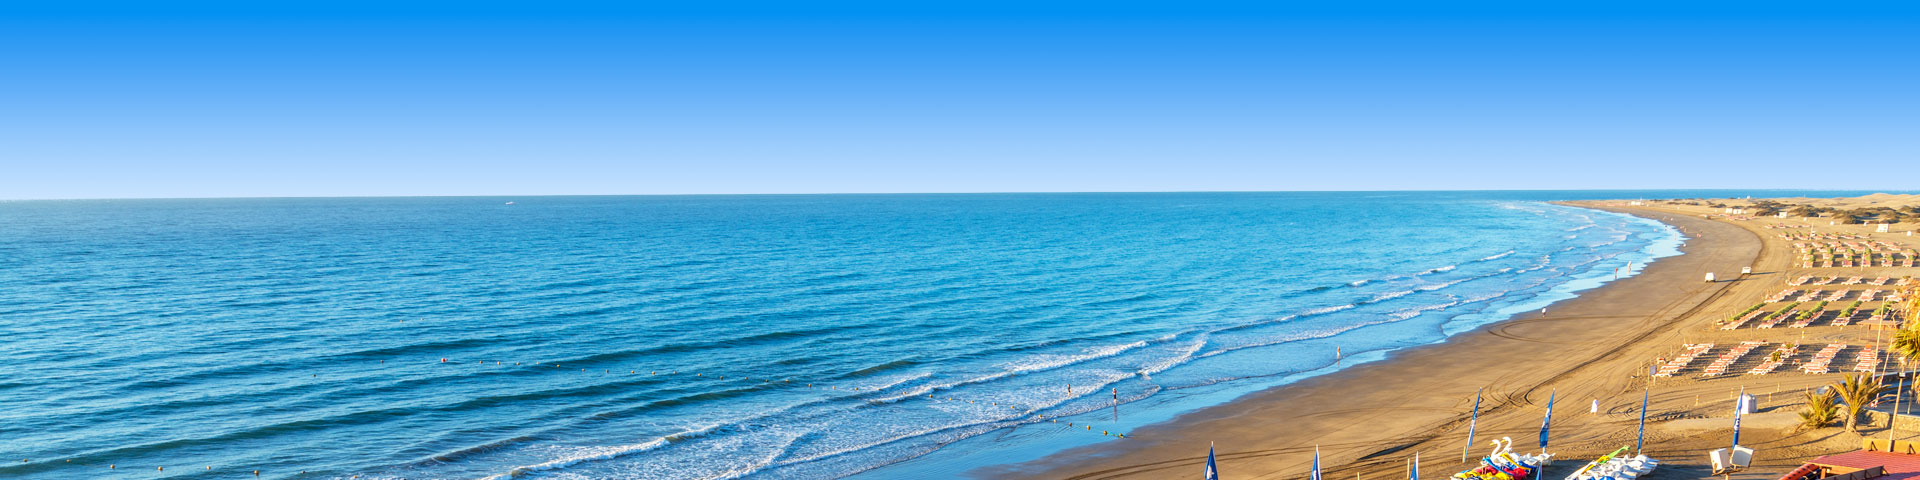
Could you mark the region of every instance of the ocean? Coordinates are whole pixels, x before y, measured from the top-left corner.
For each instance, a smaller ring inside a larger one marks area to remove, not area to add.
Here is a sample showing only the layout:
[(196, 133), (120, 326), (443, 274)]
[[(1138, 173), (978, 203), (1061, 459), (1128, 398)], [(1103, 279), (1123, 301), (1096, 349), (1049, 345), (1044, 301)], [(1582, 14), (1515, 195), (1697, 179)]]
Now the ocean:
[(290, 478), (950, 478), (975, 467), (1032, 459), (1071, 446), (1110, 441), (1136, 427), (1237, 396), (1425, 344), (1571, 296), (1676, 253), (1682, 235), (1653, 221), (1545, 203), (1557, 199), (1734, 195), (1729, 192), (1358, 192), (1304, 193), (658, 196), (28, 201), (0, 202), (0, 443), (0, 478), (231, 478)]

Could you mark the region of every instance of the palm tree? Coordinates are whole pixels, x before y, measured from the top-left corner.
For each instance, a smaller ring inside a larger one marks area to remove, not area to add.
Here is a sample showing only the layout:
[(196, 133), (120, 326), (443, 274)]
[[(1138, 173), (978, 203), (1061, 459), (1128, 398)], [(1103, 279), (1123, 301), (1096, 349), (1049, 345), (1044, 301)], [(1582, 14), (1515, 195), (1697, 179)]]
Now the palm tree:
[(1858, 433), (1858, 419), (1866, 410), (1867, 406), (1879, 398), (1884, 392), (1885, 388), (1878, 378), (1861, 374), (1847, 374), (1842, 381), (1831, 387), (1838, 393), (1839, 398), (1845, 402), (1843, 414), (1846, 429), (1851, 432)]
[(1807, 400), (1806, 407), (1798, 414), (1802, 421), (1800, 426), (1805, 429), (1815, 429), (1825, 427), (1838, 420), (1841, 414), (1841, 408), (1837, 403), (1837, 397), (1834, 389), (1823, 389), (1816, 392), (1808, 392), (1806, 396)]
[(1902, 328), (1893, 335), (1891, 342), (1892, 349), (1900, 354), (1904, 361), (1910, 362), (1920, 361), (1920, 329), (1916, 329), (1919, 325), (1908, 325), (1907, 328)]

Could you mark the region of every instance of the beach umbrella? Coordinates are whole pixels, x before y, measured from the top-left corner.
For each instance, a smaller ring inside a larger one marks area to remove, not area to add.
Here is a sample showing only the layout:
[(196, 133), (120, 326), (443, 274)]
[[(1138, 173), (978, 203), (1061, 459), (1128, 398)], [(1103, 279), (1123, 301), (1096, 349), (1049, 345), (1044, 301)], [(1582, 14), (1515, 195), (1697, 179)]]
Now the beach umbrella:
[(1643, 448), (1646, 415), (1648, 407), (1648, 393), (1651, 389), (1643, 390), (1643, 404), (1640, 410), (1639, 425), (1639, 429), (1634, 451), (1638, 454), (1644, 454)]
[(1213, 444), (1210, 444), (1209, 452), (1204, 473), (1203, 480), (1219, 480), (1215, 459)]
[(1310, 480), (1322, 480), (1320, 464), (1320, 456), (1318, 446), (1316, 445), (1313, 458)]
[(1546, 413), (1539, 434), (1539, 447), (1544, 449), (1548, 446), (1549, 440), (1549, 429), (1551, 420), (1553, 405), (1557, 392), (1551, 390), (1549, 402), (1546, 407)]

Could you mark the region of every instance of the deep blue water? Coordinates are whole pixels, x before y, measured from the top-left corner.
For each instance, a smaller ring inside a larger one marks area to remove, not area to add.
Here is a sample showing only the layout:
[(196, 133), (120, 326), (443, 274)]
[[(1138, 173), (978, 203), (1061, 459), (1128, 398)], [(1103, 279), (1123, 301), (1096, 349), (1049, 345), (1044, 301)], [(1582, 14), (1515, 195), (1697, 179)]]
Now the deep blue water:
[(1328, 369), (1338, 346), (1351, 362), (1418, 345), (1560, 299), (1673, 251), (1678, 234), (1651, 221), (1537, 202), (1548, 199), (1730, 195), (1724, 192), (1046, 194), (0, 201), (0, 459), (0, 478), (252, 478), (423, 478), (712, 478), (943, 477), (974, 466), (1025, 459), (1125, 430), (1207, 402)]

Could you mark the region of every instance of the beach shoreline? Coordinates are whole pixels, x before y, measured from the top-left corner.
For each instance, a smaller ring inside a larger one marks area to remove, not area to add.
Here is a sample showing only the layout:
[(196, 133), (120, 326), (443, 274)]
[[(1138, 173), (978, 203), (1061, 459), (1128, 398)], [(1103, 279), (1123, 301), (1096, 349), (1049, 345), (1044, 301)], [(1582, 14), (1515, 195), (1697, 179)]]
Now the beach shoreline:
[[(1690, 236), (1680, 255), (1662, 258), (1637, 275), (1612, 282), (1549, 305), (1544, 312), (1530, 312), (1455, 335), (1443, 342), (1391, 352), (1388, 358), (1250, 394), (1133, 431), (1126, 440), (1072, 448), (1033, 462), (980, 468), (968, 473), (975, 478), (1166, 478), (1201, 469), (1209, 443), (1218, 445), (1220, 469), (1236, 478), (1283, 478), (1304, 475), (1316, 445), (1329, 472), (1358, 472), (1397, 466), (1410, 453), (1424, 450), (1425, 475), (1456, 472), (1476, 387), (1486, 386), (1477, 438), (1521, 437), (1525, 417), (1538, 427), (1534, 414), (1518, 415), (1511, 426), (1502, 413), (1542, 409), (1549, 393), (1558, 391), (1562, 408), (1585, 407), (1590, 399), (1611, 410), (1643, 373), (1624, 373), (1638, 358), (1625, 352), (1657, 348), (1673, 342), (1675, 324), (1740, 284), (1739, 268), (1754, 265), (1765, 249), (1759, 238), (1741, 227), (1676, 213), (1611, 207), (1581, 202), (1561, 204), (1628, 214), (1659, 221)], [(1583, 441), (1578, 417), (1603, 416), (1565, 414), (1567, 443)], [(1708, 284), (1701, 280), (1709, 270), (1725, 281)], [(1451, 441), (1451, 452), (1436, 447)]]

